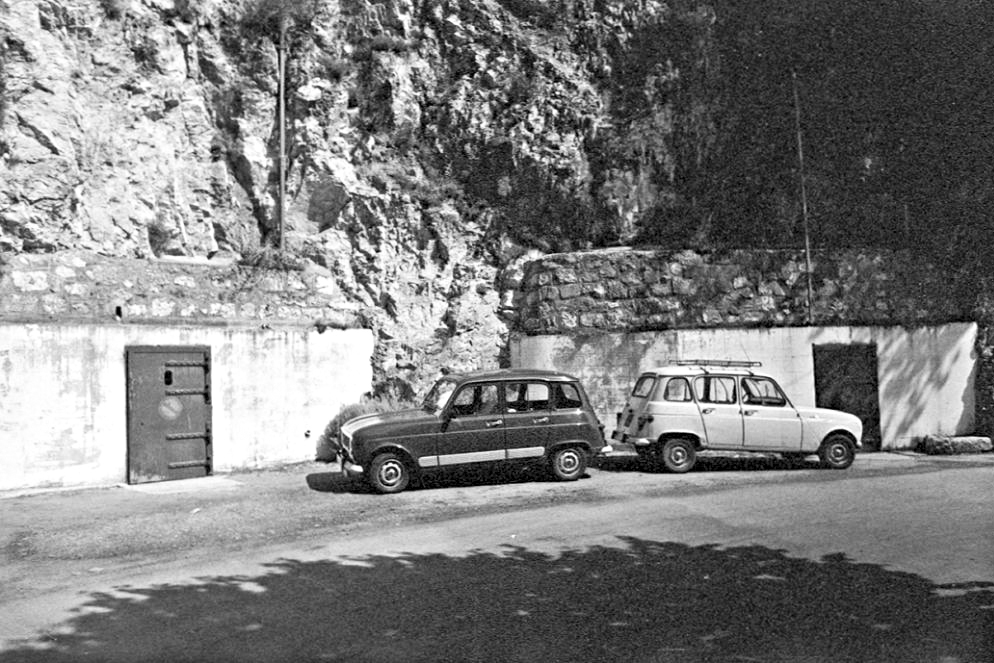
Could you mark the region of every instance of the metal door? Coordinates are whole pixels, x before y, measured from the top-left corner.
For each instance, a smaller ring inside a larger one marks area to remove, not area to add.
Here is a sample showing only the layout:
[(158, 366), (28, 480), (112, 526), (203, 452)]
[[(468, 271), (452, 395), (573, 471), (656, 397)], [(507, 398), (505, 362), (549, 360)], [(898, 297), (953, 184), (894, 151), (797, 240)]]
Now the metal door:
[(877, 349), (875, 344), (826, 344), (813, 346), (815, 389), (817, 406), (845, 411), (859, 416), (863, 424), (863, 451), (879, 451), (881, 444), (879, 398), (877, 371)]
[(208, 476), (212, 469), (210, 375), (210, 348), (202, 346), (134, 346), (126, 348), (128, 408), (128, 483), (132, 484)]

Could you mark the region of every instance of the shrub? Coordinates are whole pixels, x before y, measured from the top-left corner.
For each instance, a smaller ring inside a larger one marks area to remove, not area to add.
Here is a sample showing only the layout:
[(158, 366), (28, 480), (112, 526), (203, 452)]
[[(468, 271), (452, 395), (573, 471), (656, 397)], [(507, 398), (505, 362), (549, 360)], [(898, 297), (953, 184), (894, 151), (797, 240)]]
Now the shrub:
[(416, 407), (414, 402), (387, 396), (376, 396), (374, 397), (366, 397), (362, 401), (342, 406), (337, 415), (332, 418), (321, 435), (318, 439), (316, 453), (316, 460), (324, 462), (334, 462), (339, 456), (338, 437), (341, 426), (353, 418), (363, 415), (409, 409)]
[(247, 250), (238, 263), (243, 266), (266, 270), (289, 272), (302, 272), (306, 265), (304, 259), (287, 250), (270, 247), (260, 247), (258, 250)]

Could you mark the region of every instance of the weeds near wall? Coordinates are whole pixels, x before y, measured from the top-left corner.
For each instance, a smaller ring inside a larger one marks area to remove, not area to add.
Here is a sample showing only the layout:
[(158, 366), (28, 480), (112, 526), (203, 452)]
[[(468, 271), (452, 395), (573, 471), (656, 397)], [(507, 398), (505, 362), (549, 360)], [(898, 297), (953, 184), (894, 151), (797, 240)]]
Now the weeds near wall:
[(239, 262), (240, 266), (258, 269), (285, 272), (301, 272), (305, 266), (305, 260), (287, 250), (270, 247), (262, 247), (244, 254)]

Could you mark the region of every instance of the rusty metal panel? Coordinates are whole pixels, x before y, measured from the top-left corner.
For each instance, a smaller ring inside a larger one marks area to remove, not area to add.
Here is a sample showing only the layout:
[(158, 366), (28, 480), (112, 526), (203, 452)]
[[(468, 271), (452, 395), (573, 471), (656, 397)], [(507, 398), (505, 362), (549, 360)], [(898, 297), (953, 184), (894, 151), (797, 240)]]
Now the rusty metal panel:
[(128, 408), (128, 482), (132, 484), (207, 476), (212, 470), (210, 348), (205, 346), (133, 346), (126, 348)]

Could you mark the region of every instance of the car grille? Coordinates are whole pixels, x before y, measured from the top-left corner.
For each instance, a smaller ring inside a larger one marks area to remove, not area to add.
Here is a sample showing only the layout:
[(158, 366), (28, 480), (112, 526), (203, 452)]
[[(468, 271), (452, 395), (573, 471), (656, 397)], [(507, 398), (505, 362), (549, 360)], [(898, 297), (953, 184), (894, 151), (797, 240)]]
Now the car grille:
[(345, 456), (351, 459), (352, 455), (352, 437), (339, 431), (339, 447)]

